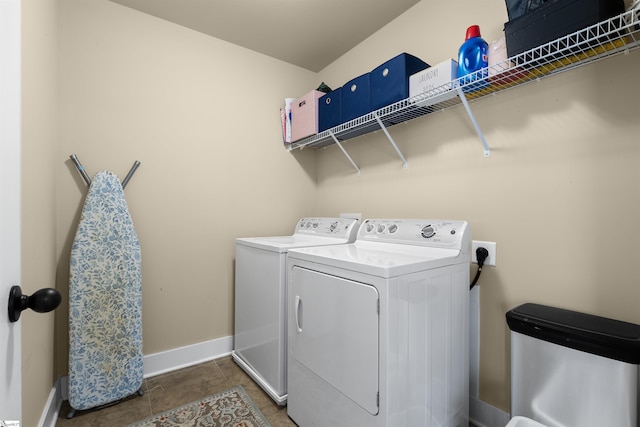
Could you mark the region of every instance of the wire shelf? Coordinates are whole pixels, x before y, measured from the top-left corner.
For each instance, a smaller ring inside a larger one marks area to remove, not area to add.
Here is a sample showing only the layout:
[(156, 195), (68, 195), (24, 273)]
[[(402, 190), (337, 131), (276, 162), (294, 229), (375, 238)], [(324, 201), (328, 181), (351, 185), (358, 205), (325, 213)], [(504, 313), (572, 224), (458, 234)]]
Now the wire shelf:
[(301, 149), (306, 147), (320, 148), (347, 140), (388, 127), (459, 105), (464, 104), (485, 147), (485, 155), (488, 155), (488, 148), (467, 104), (466, 100), (473, 100), (566, 71), (616, 55), (628, 52), (640, 47), (640, 5), (635, 5), (632, 9), (619, 15), (522, 53), (492, 66), (460, 78), (421, 94), (392, 104), (350, 121), (307, 138), (288, 144), (288, 150)]

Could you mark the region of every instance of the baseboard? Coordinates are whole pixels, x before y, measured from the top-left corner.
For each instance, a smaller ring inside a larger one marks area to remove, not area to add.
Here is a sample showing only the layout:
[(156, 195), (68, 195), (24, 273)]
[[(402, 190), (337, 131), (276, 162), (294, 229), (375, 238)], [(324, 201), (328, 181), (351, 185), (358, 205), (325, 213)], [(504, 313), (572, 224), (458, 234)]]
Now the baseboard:
[(40, 419), (38, 423), (38, 427), (55, 427), (63, 400), (62, 398), (61, 389), (62, 377), (59, 377), (53, 387), (50, 393)]
[[(220, 338), (149, 355), (143, 356), (144, 372), (144, 378), (147, 378), (195, 365), (225, 356), (230, 355), (233, 348), (233, 335)], [(61, 376), (56, 380), (41, 416), (38, 427), (54, 427), (63, 401), (68, 399), (68, 376)]]
[(489, 404), (474, 397), (471, 397), (469, 402), (470, 420), (476, 427), (504, 427), (508, 424), (510, 417), (509, 413), (505, 412), (500, 409)]
[(173, 371), (229, 355), (233, 349), (233, 336), (229, 336), (220, 338), (149, 355), (144, 357), (144, 377), (146, 378)]

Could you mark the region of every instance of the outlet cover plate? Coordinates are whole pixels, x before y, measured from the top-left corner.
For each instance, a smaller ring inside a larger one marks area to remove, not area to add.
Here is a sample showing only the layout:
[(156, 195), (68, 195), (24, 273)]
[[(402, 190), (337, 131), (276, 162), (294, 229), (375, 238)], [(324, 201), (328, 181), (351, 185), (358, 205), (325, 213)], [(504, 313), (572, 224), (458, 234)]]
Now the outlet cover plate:
[(472, 243), (472, 257), (471, 262), (477, 264), (476, 249), (480, 247), (483, 247), (489, 251), (489, 255), (485, 261), (483, 266), (496, 266), (496, 242), (478, 241), (473, 240)]

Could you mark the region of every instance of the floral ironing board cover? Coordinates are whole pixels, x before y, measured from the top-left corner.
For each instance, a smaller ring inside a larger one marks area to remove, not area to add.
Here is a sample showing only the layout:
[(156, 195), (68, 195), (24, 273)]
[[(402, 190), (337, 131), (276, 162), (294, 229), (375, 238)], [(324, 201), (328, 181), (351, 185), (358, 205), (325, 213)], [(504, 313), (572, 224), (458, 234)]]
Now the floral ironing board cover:
[(91, 183), (71, 250), (69, 297), (69, 402), (73, 409), (83, 410), (113, 402), (133, 394), (141, 388), (143, 377), (142, 336), (142, 283), (140, 246), (127, 205), (121, 183), (115, 175), (105, 171), (97, 173)]

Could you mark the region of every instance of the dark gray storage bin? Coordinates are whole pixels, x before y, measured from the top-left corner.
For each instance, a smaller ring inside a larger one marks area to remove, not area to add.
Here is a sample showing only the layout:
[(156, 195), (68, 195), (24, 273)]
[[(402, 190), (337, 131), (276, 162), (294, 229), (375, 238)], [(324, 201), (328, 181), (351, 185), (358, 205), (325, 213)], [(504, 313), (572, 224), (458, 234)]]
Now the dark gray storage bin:
[(549, 0), (536, 9), (506, 23), (504, 27), (508, 56), (511, 57), (577, 31), (624, 12), (624, 0)]

